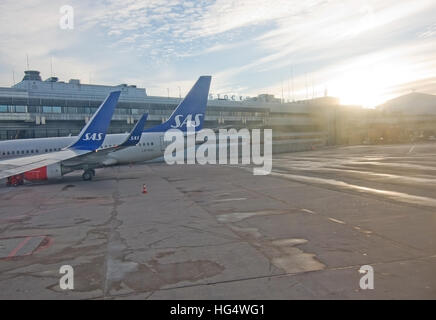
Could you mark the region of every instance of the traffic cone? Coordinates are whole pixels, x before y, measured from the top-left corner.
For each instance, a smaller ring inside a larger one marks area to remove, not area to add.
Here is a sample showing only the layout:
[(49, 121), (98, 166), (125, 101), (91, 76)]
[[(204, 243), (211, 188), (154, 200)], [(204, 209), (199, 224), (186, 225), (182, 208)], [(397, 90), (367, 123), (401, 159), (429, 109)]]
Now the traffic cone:
[(145, 194), (147, 193), (147, 189), (145, 184), (144, 183), (142, 193)]

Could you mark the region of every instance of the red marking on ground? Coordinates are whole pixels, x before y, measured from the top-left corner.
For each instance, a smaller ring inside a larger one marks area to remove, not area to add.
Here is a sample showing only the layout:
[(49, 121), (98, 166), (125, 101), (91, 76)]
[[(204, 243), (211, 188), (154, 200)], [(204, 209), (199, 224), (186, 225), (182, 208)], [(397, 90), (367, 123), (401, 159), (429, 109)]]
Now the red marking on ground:
[(19, 250), (23, 248), (24, 246), (32, 237), (26, 237), (15, 249), (11, 251), (7, 258), (11, 258), (15, 256)]
[(41, 243), (41, 245), (33, 252), (36, 253), (44, 249), (46, 249), (52, 245), (53, 241), (53, 239), (51, 237), (45, 236)]

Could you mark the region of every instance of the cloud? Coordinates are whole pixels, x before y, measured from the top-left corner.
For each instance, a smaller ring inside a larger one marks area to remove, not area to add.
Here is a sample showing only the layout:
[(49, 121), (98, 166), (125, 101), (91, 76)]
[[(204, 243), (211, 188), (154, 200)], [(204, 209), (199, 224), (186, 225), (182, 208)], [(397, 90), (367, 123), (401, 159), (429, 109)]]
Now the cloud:
[[(305, 98), (313, 85), (319, 95), (327, 86), (330, 93), (339, 95), (343, 101), (369, 103), (384, 99), (415, 83), (425, 82), (436, 70), (431, 48), (435, 45), (434, 11), (436, 6), (433, 0), (410, 1), (406, 0), (351, 0), (347, 1), (329, 0), (294, 1), (286, 0), (124, 0), (71, 1), (75, 14), (75, 29), (71, 31), (59, 30), (59, 2), (48, 0), (29, 0), (25, 2), (2, 0), (0, 10), (4, 13), (0, 22), (0, 82), (10, 84), (12, 68), (19, 74), (25, 67), (25, 54), (29, 54), (31, 68), (39, 69), (46, 75), (50, 73), (50, 57), (54, 58), (56, 74), (66, 78), (88, 78), (91, 73), (93, 81), (107, 84), (132, 83), (148, 86), (151, 91), (165, 95), (167, 87), (178, 96), (178, 87), (187, 87), (201, 74), (213, 74), (212, 90), (216, 93), (236, 92), (251, 95), (269, 91), (281, 96), (282, 84), (287, 90), (293, 72), (294, 96)], [(372, 95), (373, 99), (365, 99), (365, 90)]]

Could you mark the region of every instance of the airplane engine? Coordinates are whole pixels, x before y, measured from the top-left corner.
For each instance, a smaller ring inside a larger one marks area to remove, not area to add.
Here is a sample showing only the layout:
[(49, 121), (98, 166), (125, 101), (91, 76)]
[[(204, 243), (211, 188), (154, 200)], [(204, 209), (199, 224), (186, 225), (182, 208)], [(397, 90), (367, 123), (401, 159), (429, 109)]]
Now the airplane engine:
[(29, 181), (37, 181), (52, 180), (56, 180), (61, 178), (63, 174), (61, 165), (60, 163), (56, 163), (51, 165), (46, 166), (26, 172), (24, 174), (24, 178)]

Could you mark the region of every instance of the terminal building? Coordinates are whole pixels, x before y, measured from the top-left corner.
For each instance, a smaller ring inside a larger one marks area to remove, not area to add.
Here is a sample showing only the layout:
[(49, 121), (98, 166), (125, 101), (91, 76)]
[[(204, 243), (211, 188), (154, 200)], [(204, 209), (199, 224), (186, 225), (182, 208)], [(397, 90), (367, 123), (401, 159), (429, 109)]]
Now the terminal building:
[[(180, 101), (180, 98), (149, 96), (144, 88), (138, 88), (134, 85), (122, 84), (111, 86), (88, 84), (82, 84), (77, 78), (64, 82), (53, 76), (43, 81), (39, 71), (27, 70), (21, 82), (9, 87), (0, 87), (0, 140), (77, 135), (110, 91), (121, 90), (121, 95), (108, 133), (117, 133), (128, 132), (144, 112), (149, 114), (146, 127), (161, 123), (167, 119)], [(339, 104), (337, 99), (328, 97), (289, 103), (285, 103), (271, 95), (262, 94), (257, 97), (243, 100), (210, 97), (205, 118), (205, 128), (272, 128), (278, 140), (279, 135), (285, 137), (292, 136), (300, 139), (326, 135), (330, 129), (325, 120), (325, 111)]]
[[(214, 129), (223, 128), (273, 128), (273, 143), (281, 151), (294, 151), (311, 149), (315, 146), (336, 145), (349, 145), (365, 143), (392, 143), (414, 141), (426, 138), (434, 139), (436, 132), (435, 96), (419, 94), (413, 94), (398, 98), (385, 104), (392, 108), (363, 109), (358, 106), (341, 106), (338, 99), (328, 96), (286, 103), (270, 94), (260, 94), (256, 97), (243, 99), (239, 97), (223, 95), (210, 96), (205, 118), (205, 127)], [(21, 81), (11, 87), (0, 87), (0, 140), (51, 137), (77, 135), (107, 95), (114, 90), (121, 90), (121, 95), (108, 133), (128, 133), (143, 113), (149, 113), (146, 128), (166, 121), (182, 98), (148, 96), (145, 88), (138, 88), (134, 85), (122, 84), (111, 86), (88, 84), (83, 84), (77, 79), (62, 81), (53, 76), (43, 81), (39, 71), (28, 70)], [(421, 114), (411, 114), (403, 110), (421, 110)]]

